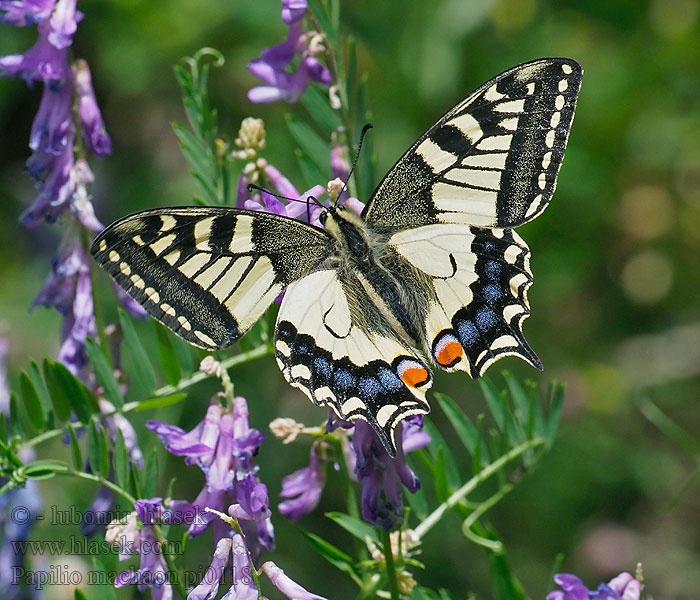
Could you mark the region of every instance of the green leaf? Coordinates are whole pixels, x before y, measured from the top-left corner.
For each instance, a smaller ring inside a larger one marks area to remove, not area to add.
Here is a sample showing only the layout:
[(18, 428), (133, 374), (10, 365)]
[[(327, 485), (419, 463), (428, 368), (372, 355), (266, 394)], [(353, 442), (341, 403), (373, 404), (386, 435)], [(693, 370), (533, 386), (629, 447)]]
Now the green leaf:
[(479, 434), (467, 415), (461, 409), (453, 399), (443, 394), (437, 393), (434, 394), (441, 408), (447, 417), (462, 443), (465, 447), (471, 456), (474, 456), (476, 445), (478, 441)]
[(308, 4), (319, 24), (321, 29), (326, 35), (331, 47), (336, 47), (337, 35), (332, 25), (332, 22), (330, 16), (326, 11), (323, 4), (320, 0), (308, 0)]
[(343, 513), (335, 512), (327, 512), (325, 515), (362, 542), (366, 542), (367, 537), (376, 543), (382, 543), (376, 529), (365, 522), (359, 519)]
[(424, 429), (430, 437), (431, 441), (428, 447), (433, 457), (437, 460), (437, 452), (441, 453), (448, 485), (452, 488), (456, 488), (460, 485), (461, 481), (458, 467), (454, 457), (442, 436), (430, 419), (424, 419)]
[(30, 437), (35, 433), (26, 413), (19, 402), (14, 392), (11, 392), (10, 397), (10, 422), (13, 428), (13, 433), (22, 437)]
[(141, 486), (139, 480), (140, 471), (132, 461), (130, 461), (130, 467), (129, 490), (132, 495), (137, 498), (141, 498), (145, 497), (141, 490)]
[(52, 366), (53, 363), (46, 358), (43, 363), (43, 367), (44, 377), (46, 381), (57, 419), (61, 421), (65, 421), (69, 420), (71, 412), (71, 405), (67, 390), (63, 386), (60, 381), (58, 375), (54, 373)]
[(518, 380), (507, 371), (503, 371), (503, 376), (510, 392), (514, 405), (514, 414), (523, 434), (523, 438), (518, 441), (524, 441), (527, 437), (528, 426), (531, 422), (531, 417), (530, 413), (531, 405), (528, 396)]
[(331, 107), (327, 89), (323, 88), (317, 84), (311, 84), (307, 89), (301, 99), (301, 103), (306, 109), (311, 117), (323, 130), (326, 135), (330, 138), (331, 133), (342, 124), (339, 114)]
[(38, 480), (48, 479), (54, 477), (57, 472), (65, 472), (69, 471), (69, 465), (62, 461), (50, 459), (45, 459), (41, 460), (38, 460), (22, 468), (22, 473), (28, 478)]
[(23, 370), (18, 377), (24, 405), (30, 422), (35, 430), (40, 431), (43, 429), (45, 422), (40, 400), (32, 382), (28, 374)]
[(298, 146), (309, 158), (315, 165), (320, 172), (324, 174), (324, 178), (317, 182), (323, 185), (330, 177), (330, 152), (329, 143), (321, 138), (308, 124), (293, 116), (287, 115), (287, 124), (291, 134)]
[(28, 374), (31, 380), (41, 402), (43, 412), (46, 417), (46, 426), (53, 429), (54, 425), (53, 411), (54, 412), (52, 401), (44, 383), (41, 373), (37, 364), (34, 360), (31, 360), (29, 367)]
[(119, 384), (115, 378), (112, 367), (108, 362), (101, 348), (97, 345), (93, 339), (87, 337), (85, 345), (87, 355), (89, 361), (93, 367), (97, 379), (103, 389), (106, 398), (113, 404), (116, 409), (121, 409), (124, 403), (124, 399), (119, 388)]
[(449, 497), (450, 493), (444, 455), (443, 451), (443, 447), (439, 446), (434, 457), (434, 477), (433, 481), (437, 496), (440, 502), (444, 502)]
[(486, 377), (482, 377), (479, 381), (480, 386), (488, 407), (499, 430), (504, 432), (505, 424), (505, 403), (502, 395), (491, 381)]
[(50, 387), (51, 394), (57, 393), (62, 396), (61, 402), (66, 398), (81, 422), (85, 423), (89, 420), (92, 413), (99, 413), (100, 411), (96, 400), (92, 394), (81, 381), (70, 372), (62, 363), (49, 361), (49, 372), (52, 374), (46, 380), (51, 382)]
[(88, 600), (86, 595), (78, 588), (77, 587), (74, 591), (74, 600)]
[(428, 516), (428, 506), (423, 486), (421, 486), (412, 494), (408, 489), (404, 487), (404, 495), (412, 511), (420, 522)]
[(145, 461), (145, 466), (142, 473), (142, 479), (141, 486), (143, 497), (148, 498), (155, 496), (158, 477), (158, 457), (157, 452), (153, 451), (146, 454)]
[(114, 575), (109, 572), (99, 558), (92, 556), (93, 570), (93, 576), (97, 581), (91, 582), (91, 593), (95, 588), (99, 589), (97, 597), (100, 600), (116, 600), (117, 596), (113, 585), (114, 579)]
[(180, 366), (175, 348), (167, 329), (162, 325), (155, 321), (154, 324), (157, 338), (159, 355), (161, 364), (166, 381), (171, 385), (175, 386), (179, 381), (181, 374)]
[(129, 471), (129, 457), (128, 452), (121, 430), (117, 427), (116, 438), (115, 436), (113, 457), (114, 465), (114, 471), (116, 483), (121, 487), (124, 488), (128, 485)]
[(316, 551), (335, 567), (344, 572), (351, 574), (355, 574), (353, 559), (348, 555), (333, 545), (314, 534), (299, 528), (299, 531), (309, 542)]
[(187, 397), (187, 393), (177, 393), (161, 397), (155, 397), (140, 403), (135, 409), (136, 411), (140, 411), (163, 407), (179, 403), (182, 400)]
[(121, 309), (119, 309), (119, 319), (124, 338), (123, 351), (130, 366), (128, 373), (131, 375), (130, 388), (136, 387), (141, 398), (146, 397), (155, 389), (155, 379), (151, 363), (147, 353), (134, 327), (130, 317)]
[(90, 418), (88, 428), (88, 458), (91, 470), (96, 475), (102, 478), (107, 478), (109, 471), (109, 456), (107, 446), (106, 434), (103, 427), (97, 428), (95, 420)]
[(71, 423), (67, 423), (67, 427), (70, 441), (71, 449), (72, 462), (74, 470), (79, 471), (83, 470), (84, 466), (82, 454), (75, 430)]

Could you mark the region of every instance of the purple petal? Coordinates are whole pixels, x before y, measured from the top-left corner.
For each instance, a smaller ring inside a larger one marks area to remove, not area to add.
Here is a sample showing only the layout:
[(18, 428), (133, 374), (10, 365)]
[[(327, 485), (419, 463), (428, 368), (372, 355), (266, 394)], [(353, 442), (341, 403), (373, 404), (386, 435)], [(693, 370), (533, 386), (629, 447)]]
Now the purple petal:
[(30, 134), (30, 148), (36, 152), (42, 152), (60, 155), (72, 141), (72, 121), (71, 108), (73, 88), (70, 82), (66, 81), (56, 86), (45, 84), (39, 109), (33, 122)]
[(52, 12), (56, 0), (2, 0), (0, 3), (0, 10), (7, 12), (0, 17), (0, 21), (10, 25), (19, 26), (28, 26), (33, 25), (44, 19)]
[(223, 573), (231, 552), (232, 544), (232, 539), (227, 537), (219, 540), (216, 546), (212, 560), (201, 581), (194, 589), (189, 592), (186, 600), (210, 600), (216, 596)]
[(287, 177), (284, 176), (277, 168), (270, 164), (268, 164), (264, 169), (265, 175), (269, 178), (270, 182), (280, 195), (290, 198), (296, 199), (299, 198), (299, 193)]
[[(308, 75), (307, 84), (308, 86), (308, 78), (329, 87), (333, 81), (330, 71), (319, 61), (313, 57), (308, 56), (303, 58), (299, 70), (304, 72)], [(304, 85), (304, 90), (306, 86)]]
[(285, 574), (284, 571), (271, 561), (268, 561), (262, 565), (262, 571), (266, 574), (275, 587), (276, 587), (288, 598), (292, 600), (326, 600), (325, 598), (312, 593), (308, 591)]
[(292, 24), (302, 19), (306, 12), (307, 8), (307, 0), (282, 0), (282, 20), (287, 24)]
[(44, 82), (60, 82), (65, 78), (68, 72), (67, 54), (65, 49), (59, 49), (49, 42), (49, 36), (51, 31), (48, 20), (45, 19), (38, 24), (39, 37), (35, 45), (23, 54), (11, 55), (0, 57), (0, 76), (16, 75), (23, 77), (28, 84), (34, 81), (44, 80)]
[(220, 490), (231, 490), (233, 486), (233, 477), (234, 475), (232, 467), (233, 459), (233, 416), (228, 413), (224, 413), (221, 418), (220, 423), (220, 431), (216, 445), (214, 460), (208, 468), (206, 472), (207, 478), (207, 485), (211, 491)]
[(51, 30), (48, 37), (51, 44), (58, 49), (64, 49), (71, 45), (73, 36), (77, 28), (77, 23), (80, 19), (80, 15), (76, 10), (76, 0), (58, 0), (50, 20)]
[(92, 84), (90, 70), (85, 60), (78, 60), (75, 65), (74, 72), (78, 111), (78, 115), (83, 133), (88, 146), (97, 156), (102, 157), (111, 152), (111, 140), (106, 131), (105, 126), (97, 101)]
[(156, 433), (168, 452), (174, 455), (183, 456), (193, 459), (213, 452), (212, 448), (198, 441), (202, 427), (201, 423), (193, 430), (189, 433), (178, 427), (164, 422), (149, 420), (146, 424), (147, 428)]
[(237, 183), (237, 193), (236, 208), (244, 208), (246, 203), (250, 198), (247, 186), (248, 183), (244, 174), (240, 174)]
[(280, 100), (287, 100), (289, 93), (277, 87), (267, 86), (258, 86), (249, 90), (247, 94), (249, 100), (254, 103), (268, 103)]
[(260, 58), (257, 60), (268, 64), (277, 69), (281, 69), (290, 64), (299, 48), (303, 33), (298, 26), (294, 25), (289, 27), (287, 36), (284, 42), (265, 49), (261, 53)]
[(234, 534), (232, 546), (233, 562), (233, 572), (234, 574), (232, 586), (227, 593), (223, 596), (221, 600), (258, 600), (259, 595), (252, 576), (252, 567), (248, 555), (248, 551), (243, 537), (239, 534)]
[(324, 483), (323, 463), (320, 456), (319, 446), (315, 444), (311, 447), (310, 465), (283, 478), (280, 496), (293, 499), (279, 503), (278, 510), (290, 520), (297, 520), (302, 516), (313, 511), (319, 504)]

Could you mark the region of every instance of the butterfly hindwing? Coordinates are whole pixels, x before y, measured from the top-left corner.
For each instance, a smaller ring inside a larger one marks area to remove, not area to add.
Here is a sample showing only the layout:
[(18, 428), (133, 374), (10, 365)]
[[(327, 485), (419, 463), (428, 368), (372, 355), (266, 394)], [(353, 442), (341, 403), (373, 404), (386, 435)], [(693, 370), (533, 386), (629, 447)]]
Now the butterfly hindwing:
[(389, 239), (389, 245), (404, 259), (431, 279), (432, 290), (424, 318), (424, 344), (436, 365), (445, 370), (464, 370), (476, 379), (496, 360), (506, 355), (517, 355), (536, 367), (541, 368), (541, 363), (522, 335), (522, 323), (529, 314), (527, 290), (532, 281), (529, 263), (529, 250), (524, 241), (511, 229), (485, 229), (462, 224), (434, 224), (396, 233)]
[(342, 274), (332, 269), (323, 269), (310, 274), (288, 287), (279, 312), (275, 336), (275, 354), (284, 376), (291, 385), (300, 389), (316, 404), (330, 406), (339, 418), (346, 420), (363, 419), (372, 426), (390, 453), (395, 454), (393, 437), (396, 424), (410, 414), (423, 414), (430, 411), (424, 396), (432, 381), (430, 371), (420, 357), (392, 334), (382, 315), (350, 273), (345, 281)]
[(534, 218), (544, 210), (553, 194), (573, 117), (583, 71), (576, 61), (563, 58), (544, 58), (515, 67), (487, 82), (448, 112), (419, 139), (399, 160), (380, 183), (362, 214), (374, 227), (393, 231), (435, 223), (464, 223), (477, 226), (499, 228), (515, 227)]
[(101, 233), (92, 244), (92, 253), (99, 264), (154, 317), (192, 344), (209, 349), (226, 347), (241, 337), (288, 284), (315, 267), (331, 253), (334, 242), (324, 232), (294, 220), (271, 214), (225, 208), (202, 207), (198, 208), (172, 208), (144, 211), (119, 220)]

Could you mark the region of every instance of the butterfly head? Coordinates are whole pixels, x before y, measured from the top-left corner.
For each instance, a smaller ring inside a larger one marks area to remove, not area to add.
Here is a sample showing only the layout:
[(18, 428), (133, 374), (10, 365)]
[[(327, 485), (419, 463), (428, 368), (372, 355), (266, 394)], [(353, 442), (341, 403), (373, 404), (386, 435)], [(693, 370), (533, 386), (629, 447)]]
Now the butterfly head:
[(353, 257), (362, 261), (368, 260), (370, 255), (370, 247), (368, 243), (366, 228), (361, 217), (345, 207), (331, 205), (323, 210), (319, 216), (319, 220), (329, 234), (335, 238), (341, 247)]

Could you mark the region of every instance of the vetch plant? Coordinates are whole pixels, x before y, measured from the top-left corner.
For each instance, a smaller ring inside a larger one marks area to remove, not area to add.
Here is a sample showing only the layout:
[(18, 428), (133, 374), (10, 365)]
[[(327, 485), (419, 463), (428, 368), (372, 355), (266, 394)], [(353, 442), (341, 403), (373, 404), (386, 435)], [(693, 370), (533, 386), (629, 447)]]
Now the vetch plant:
[[(143, 310), (125, 294), (114, 323), (106, 324), (94, 292), (95, 265), (87, 253), (90, 235), (103, 229), (90, 203), (90, 154), (101, 158), (112, 152), (86, 60), (73, 59), (69, 50), (83, 16), (74, 0), (0, 0), (3, 23), (37, 28), (38, 41), (27, 53), (0, 57), (0, 73), (43, 84), (43, 97), (29, 135), (28, 173), (37, 181), (38, 196), (21, 218), (24, 225), (61, 221), (65, 233), (51, 272), (34, 304), (55, 307), (64, 317), (58, 361), (31, 362), (19, 375), (17, 390), (7, 393), (0, 369), (0, 508), (4, 514), (30, 493), (37, 513), (39, 481), (57, 478), (91, 481), (97, 495), (91, 510), (106, 513), (115, 498), (129, 509), (103, 532), (122, 566), (96, 592), (106, 598), (122, 587), (152, 599), (262, 599), (274, 587), (288, 599), (313, 600), (333, 597), (333, 588), (312, 593), (268, 557), (275, 544), (274, 523), (286, 518), (298, 522), (299, 544), (323, 558), (352, 582), (359, 598), (452, 598), (449, 592), (421, 586), (425, 567), (420, 561), (422, 543), (445, 517), (459, 520), (464, 541), (484, 552), (490, 566), (497, 600), (528, 599), (487, 513), (532, 473), (555, 442), (563, 400), (563, 386), (551, 383), (544, 392), (504, 371), (502, 388), (486, 377), (467, 389), (459, 402), (441, 393), (431, 394), (435, 421), (416, 410), (396, 424), (393, 438), (382, 436), (364, 419), (342, 420), (331, 410), (326, 421), (307, 426), (284, 414), (270, 423), (270, 438), (250, 415), (247, 407), (276, 399), (234, 394), (239, 368), (255, 361), (270, 361), (279, 347), (272, 340), (270, 323), (275, 303), (230, 353), (208, 354), (188, 346), (158, 323), (151, 337), (136, 327), (132, 316), (144, 316)], [(211, 65), (224, 69), (224, 56), (206, 47), (174, 67), (187, 121), (173, 126), (199, 190), (194, 202), (206, 207), (231, 207), (292, 218), (323, 230), (331, 210), (342, 210), (359, 221), (375, 179), (371, 147), (350, 167), (367, 124), (366, 81), (359, 77), (354, 45), (341, 34), (339, 1), (282, 0), (282, 20), (289, 27), (285, 41), (265, 49), (247, 67), (262, 84), (250, 82), (251, 111), (263, 103), (285, 101), (289, 107), (288, 132), (299, 148), (297, 174), (284, 173), (265, 156), (284, 133), (267, 131), (261, 118), (246, 117), (237, 132), (221, 131), (207, 91)], [(506, 282), (524, 280), (514, 291), (525, 312), (524, 290), (530, 283), (526, 250), (504, 224), (481, 243), (487, 256), (503, 243), (506, 268), (494, 260), (483, 265), (483, 293), (495, 307), (501, 300), (499, 269), (514, 269)], [(623, 574), (592, 593), (573, 575), (556, 575), (561, 590), (550, 593), (549, 600), (613, 599), (640, 600), (640, 581)], [(306, 529), (305, 517), (318, 510), (330, 472), (342, 490), (342, 504), (326, 514), (328, 527), (321, 533)], [(173, 485), (161, 486), (165, 453), (178, 457), (176, 470), (203, 477), (203, 486), (173, 497)], [(380, 383), (391, 391), (427, 371), (416, 359), (402, 361), (404, 380), (387, 368), (360, 383), (371, 392)], [(257, 458), (260, 449), (274, 448), (286, 469), (277, 506), (269, 497), (270, 475)], [(447, 369), (454, 367), (456, 337), (475, 339), (465, 320), (459, 332), (441, 339), (433, 351)], [(159, 295), (116, 250), (109, 260), (156, 304)], [(212, 543), (205, 561), (191, 552), (176, 554), (170, 542), (185, 542), (209, 531)], [(184, 405), (197, 424), (186, 430), (158, 410)], [(283, 450), (293, 443), (308, 447), (309, 465), (293, 465)], [(1, 555), (8, 555), (6, 540), (23, 540), (28, 532), (6, 526)], [(49, 457), (48, 441), (66, 439), (65, 453)], [(206, 562), (204, 575), (194, 582), (187, 576), (198, 562)], [(140, 247), (155, 243), (133, 233), (130, 243)], [(492, 310), (474, 315), (475, 323), (490, 323)], [(93, 558), (96, 572), (109, 572), (102, 556)], [(329, 362), (319, 355), (313, 365), (321, 375)], [(149, 436), (160, 441), (143, 454), (140, 447)], [(176, 309), (160, 302), (163, 322)], [(464, 411), (467, 404), (481, 408), (476, 420)], [(150, 418), (143, 428), (134, 415), (145, 410)], [(179, 314), (181, 331), (193, 329), (190, 320)], [(558, 84), (562, 94), (568, 81), (565, 67)], [(500, 348), (488, 346), (484, 366)], [(340, 370), (339, 387), (353, 375)], [(348, 533), (353, 543), (342, 545), (340, 532)], [(311, 368), (301, 363), (289, 368), (303, 373)], [(1, 569), (0, 590), (9, 589)], [(279, 548), (282, 566), (284, 554), (297, 549)]]

